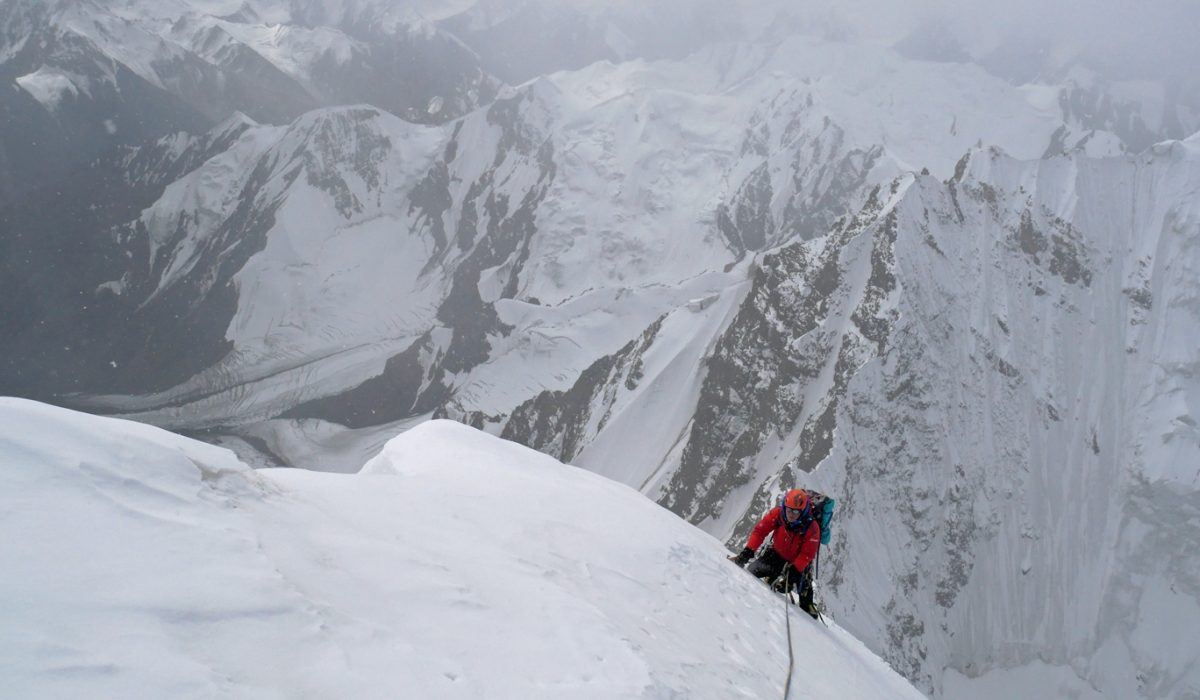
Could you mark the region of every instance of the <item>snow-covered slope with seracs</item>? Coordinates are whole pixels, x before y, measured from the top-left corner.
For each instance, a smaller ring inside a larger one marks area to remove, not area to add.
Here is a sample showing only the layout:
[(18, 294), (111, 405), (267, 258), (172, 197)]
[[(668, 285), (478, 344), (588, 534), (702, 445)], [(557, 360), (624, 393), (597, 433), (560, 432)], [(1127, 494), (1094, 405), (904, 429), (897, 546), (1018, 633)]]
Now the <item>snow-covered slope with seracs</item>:
[[(5, 622), (0, 639), (7, 691), (19, 697), (76, 696), (264, 697), (303, 696), (489, 698), (761, 698), (780, 694), (789, 674), (788, 624), (781, 599), (727, 561), (720, 543), (626, 487), (453, 422), (429, 422), (396, 438), (357, 474), (325, 474), (296, 470), (251, 470), (226, 451), (139, 424), (90, 416), (27, 401), (2, 399), (0, 415), (8, 429), (0, 439), (0, 499), (8, 542), (1, 552), (0, 606)], [(818, 696), (920, 698), (920, 693), (841, 628), (821, 624), (792, 608), (790, 627), (795, 658), (793, 687)]]

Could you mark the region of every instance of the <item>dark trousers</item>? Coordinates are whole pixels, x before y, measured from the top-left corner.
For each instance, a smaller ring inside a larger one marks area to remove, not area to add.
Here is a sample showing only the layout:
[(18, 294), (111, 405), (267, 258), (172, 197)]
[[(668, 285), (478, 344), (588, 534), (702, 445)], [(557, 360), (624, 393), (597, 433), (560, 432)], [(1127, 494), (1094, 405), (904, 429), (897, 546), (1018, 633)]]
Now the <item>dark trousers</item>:
[(798, 572), (773, 549), (769, 549), (764, 553), (746, 566), (748, 572), (759, 578), (766, 578), (774, 582), (786, 571), (788, 575), (786, 593), (799, 587), (799, 603), (800, 607), (811, 614), (815, 609), (813, 602), (812, 569), (811, 563), (803, 572)]

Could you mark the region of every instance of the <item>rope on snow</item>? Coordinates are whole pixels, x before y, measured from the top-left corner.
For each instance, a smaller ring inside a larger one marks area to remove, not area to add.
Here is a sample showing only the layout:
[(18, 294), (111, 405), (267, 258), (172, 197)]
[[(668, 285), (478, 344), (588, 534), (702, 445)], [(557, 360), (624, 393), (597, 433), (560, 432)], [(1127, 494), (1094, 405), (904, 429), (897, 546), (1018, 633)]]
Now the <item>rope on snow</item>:
[(790, 597), (789, 582), (791, 567), (789, 566), (785, 572), (784, 585), (784, 594), (783, 598), (785, 613), (786, 628), (788, 643), (788, 673), (784, 691), (784, 700), (788, 700), (793, 672), (793, 666), (794, 660), (792, 638), (790, 627)]

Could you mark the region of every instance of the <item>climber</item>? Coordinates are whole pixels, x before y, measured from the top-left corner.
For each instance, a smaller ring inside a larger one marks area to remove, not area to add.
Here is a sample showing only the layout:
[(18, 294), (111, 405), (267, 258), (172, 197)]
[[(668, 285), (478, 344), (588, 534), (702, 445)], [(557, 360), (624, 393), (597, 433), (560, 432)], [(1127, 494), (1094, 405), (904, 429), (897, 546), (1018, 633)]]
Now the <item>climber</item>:
[[(822, 541), (821, 518), (815, 511), (809, 493), (803, 489), (795, 488), (788, 491), (779, 504), (764, 515), (752, 530), (745, 547), (738, 555), (729, 557), (739, 566), (744, 567), (755, 577), (766, 579), (777, 590), (788, 592), (799, 583), (800, 607), (816, 619), (819, 614), (813, 600), (812, 579), (809, 568), (816, 556)], [(773, 534), (772, 545), (757, 560), (751, 561), (769, 534)]]

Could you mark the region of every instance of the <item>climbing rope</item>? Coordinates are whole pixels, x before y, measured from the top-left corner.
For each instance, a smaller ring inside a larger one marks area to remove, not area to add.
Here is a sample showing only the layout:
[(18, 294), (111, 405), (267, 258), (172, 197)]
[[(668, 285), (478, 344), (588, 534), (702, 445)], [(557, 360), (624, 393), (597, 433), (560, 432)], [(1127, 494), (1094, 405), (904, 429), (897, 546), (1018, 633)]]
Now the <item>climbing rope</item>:
[(788, 673), (784, 691), (784, 700), (788, 700), (790, 692), (790, 685), (793, 673), (793, 666), (794, 660), (792, 638), (790, 627), (790, 595), (789, 580), (792, 567), (788, 566), (784, 576), (784, 594), (783, 598), (785, 613), (786, 628), (788, 644)]

